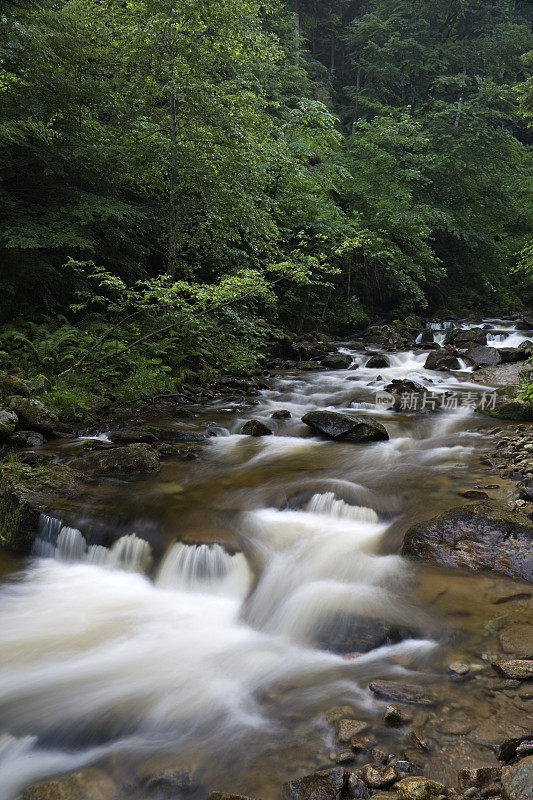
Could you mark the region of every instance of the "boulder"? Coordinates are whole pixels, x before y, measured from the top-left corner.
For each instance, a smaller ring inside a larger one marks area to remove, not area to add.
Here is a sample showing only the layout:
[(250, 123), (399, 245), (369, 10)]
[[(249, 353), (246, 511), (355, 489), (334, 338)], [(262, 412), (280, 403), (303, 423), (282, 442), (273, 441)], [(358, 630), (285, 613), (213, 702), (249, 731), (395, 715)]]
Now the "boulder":
[(514, 659), (507, 661), (496, 661), (492, 662), (493, 668), (500, 674), (508, 679), (519, 680), (529, 680), (533, 679), (533, 660), (525, 659)]
[(476, 367), (489, 366), (495, 366), (501, 362), (500, 350), (483, 345), (477, 345), (470, 348), (465, 352), (465, 358)]
[(513, 654), (515, 656), (533, 659), (533, 625), (525, 623), (513, 623), (502, 630), (499, 634), (499, 639), (500, 645), (505, 653)]
[(259, 420), (255, 419), (251, 419), (244, 424), (241, 430), (241, 434), (248, 435), (254, 437), (260, 437), (270, 435), (272, 435), (272, 431), (266, 424)]
[(43, 445), (45, 440), (43, 435), (36, 431), (19, 430), (9, 436), (8, 444), (15, 447), (38, 447)]
[(22, 800), (112, 800), (116, 795), (117, 787), (112, 779), (100, 770), (89, 769), (49, 781), (32, 785), (22, 792)]
[(501, 363), (514, 363), (525, 360), (528, 356), (528, 352), (529, 348), (528, 349), (520, 347), (516, 348), (499, 348), (498, 351), (500, 355)]
[(456, 356), (446, 348), (442, 348), (429, 353), (424, 366), (425, 369), (434, 370), (455, 370), (460, 368), (460, 363)]
[(419, 343), (422, 344), (434, 343), (434, 331), (428, 328), (424, 328), (418, 335), (417, 340), (419, 339)]
[(487, 570), (528, 581), (533, 581), (533, 522), (527, 518), (509, 511), (493, 501), (483, 501), (470, 505), (460, 506), (413, 527), (405, 534), (402, 551), (403, 555), (419, 558), (442, 566), (467, 568), (474, 571)]
[(354, 442), (368, 442), (388, 440), (389, 436), (384, 425), (369, 417), (322, 410), (308, 412), (301, 420), (315, 432), (323, 435), (332, 440)]
[(4, 408), (0, 408), (0, 441), (7, 438), (14, 433), (16, 426), (18, 422), (18, 418), (15, 412)]
[(436, 800), (446, 792), (445, 786), (441, 783), (422, 777), (405, 777), (394, 785), (394, 789), (398, 794), (401, 800)]
[(533, 800), (533, 756), (529, 756), (521, 760), (512, 766), (506, 767), (502, 770), (502, 787), (505, 800)]
[(381, 354), (377, 354), (372, 356), (371, 356), (365, 364), (365, 368), (373, 369), (377, 369), (388, 368), (390, 365), (389, 359), (385, 355)]
[(284, 783), (282, 787), (280, 800), (336, 800), (341, 797), (345, 782), (345, 776), (344, 769), (339, 767), (328, 770), (318, 772)]
[(327, 649), (340, 653), (365, 653), (382, 646), (395, 643), (407, 638), (411, 638), (415, 636), (413, 632), (381, 619), (354, 614), (341, 614), (333, 617), (328, 616), (319, 627), (315, 635), (315, 643), (323, 649)]
[(348, 774), (346, 785), (346, 792), (351, 800), (367, 800), (370, 798), (371, 792), (358, 775), (354, 772)]
[(310, 360), (308, 361), (301, 361), (296, 364), (296, 369), (303, 371), (315, 371), (320, 369), (320, 364), (316, 361)]
[(347, 354), (338, 353), (329, 355), (321, 360), (321, 366), (335, 370), (346, 369), (350, 368), (352, 361), (352, 357)]
[(6, 398), (14, 395), (24, 397), (29, 397), (30, 393), (30, 389), (27, 383), (17, 376), (7, 374), (0, 377), (0, 393)]
[(516, 738), (511, 738), (504, 741), (499, 747), (497, 753), (498, 760), (504, 763), (509, 764), (513, 763), (527, 756), (533, 755), (533, 734), (527, 734)]
[(436, 701), (433, 695), (425, 690), (425, 688), (414, 684), (405, 684), (387, 680), (378, 680), (370, 683), (368, 688), (378, 697), (384, 700), (406, 704), (413, 704), (417, 705), (430, 706), (434, 705)]
[(271, 419), (288, 419), (292, 417), (292, 415), (290, 411), (285, 409), (275, 410), (271, 415)]
[(115, 444), (133, 444), (140, 443), (153, 444), (157, 441), (157, 437), (151, 432), (143, 430), (129, 429), (125, 430), (113, 431), (108, 434), (108, 438)]
[(14, 411), (21, 422), (31, 430), (36, 430), (45, 433), (50, 432), (57, 428), (60, 423), (57, 415), (45, 406), (41, 401), (20, 396), (13, 396), (9, 401), (9, 408)]
[(447, 334), (444, 340), (444, 344), (452, 343), (457, 348), (464, 348), (467, 346), (476, 344), (481, 345), (485, 345), (487, 341), (487, 335), (486, 331), (478, 327), (468, 329), (456, 329)]
[(159, 456), (153, 448), (146, 444), (132, 444), (127, 446), (121, 446), (107, 450), (94, 452), (75, 460), (71, 465), (76, 469), (84, 474), (91, 475), (114, 476), (126, 476), (140, 474), (148, 474), (156, 472), (160, 469), (160, 463)]
[(533, 401), (521, 398), (497, 397), (494, 410), (487, 405), (486, 407), (478, 406), (476, 409), (479, 413), (498, 418), (522, 422), (533, 422)]

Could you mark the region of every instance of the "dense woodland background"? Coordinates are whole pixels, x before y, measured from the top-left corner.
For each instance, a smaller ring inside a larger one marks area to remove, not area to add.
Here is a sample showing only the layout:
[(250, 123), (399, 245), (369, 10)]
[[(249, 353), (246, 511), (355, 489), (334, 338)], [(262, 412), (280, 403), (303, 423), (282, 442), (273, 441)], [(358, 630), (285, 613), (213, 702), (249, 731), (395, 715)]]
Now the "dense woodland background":
[(2, 272), (0, 351), (7, 367), (55, 378), (49, 401), (82, 412), (101, 394), (132, 398), (144, 391), (167, 390), (186, 380), (206, 378), (220, 370), (253, 370), (278, 329), (353, 331), (375, 314), (396, 315), (434, 309), (504, 311), (525, 306), (533, 300), (532, 177), (533, 64), (532, 3), (503, 0), (179, 0), (4, 0), (0, 12), (0, 261)]

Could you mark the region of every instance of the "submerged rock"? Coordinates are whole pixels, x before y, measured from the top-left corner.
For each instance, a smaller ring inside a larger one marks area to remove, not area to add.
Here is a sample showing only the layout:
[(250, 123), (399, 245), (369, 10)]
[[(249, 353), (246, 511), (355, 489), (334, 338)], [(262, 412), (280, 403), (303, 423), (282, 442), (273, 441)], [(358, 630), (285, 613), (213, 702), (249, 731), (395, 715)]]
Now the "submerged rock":
[(314, 431), (334, 440), (354, 442), (364, 442), (381, 441), (390, 439), (386, 429), (382, 424), (370, 417), (346, 414), (337, 412), (317, 410), (306, 414), (302, 417), (302, 421)]
[(456, 356), (446, 348), (442, 348), (429, 353), (423, 368), (430, 370), (455, 370), (460, 368), (460, 363)]
[(514, 623), (503, 629), (499, 635), (499, 641), (503, 651), (514, 655), (518, 657), (533, 659), (533, 625), (524, 623)]
[(533, 679), (533, 660), (523, 659), (514, 659), (507, 661), (496, 661), (492, 663), (493, 668), (500, 674), (507, 678), (517, 680), (529, 680)]
[(24, 790), (22, 794), (22, 800), (112, 800), (116, 795), (117, 787), (112, 779), (100, 770), (88, 769), (83, 771), (42, 783), (32, 785)]
[(15, 412), (11, 410), (0, 408), (0, 441), (10, 436), (14, 432), (18, 422), (18, 418)]
[(77, 459), (71, 465), (84, 474), (101, 475), (126, 476), (134, 474), (146, 474), (157, 472), (160, 468), (160, 461), (157, 452), (147, 444), (133, 444), (126, 446), (113, 448), (109, 450), (98, 451)]
[(345, 776), (344, 769), (339, 767), (332, 769), (314, 773), (303, 777), (292, 780), (283, 784), (280, 800), (336, 800), (340, 798), (345, 784)]
[(251, 419), (244, 424), (240, 433), (254, 437), (260, 437), (270, 435), (272, 435), (272, 431), (265, 423), (260, 420), (255, 419)]
[(354, 736), (358, 736), (364, 733), (368, 730), (369, 726), (368, 722), (350, 718), (342, 718), (335, 721), (335, 739), (336, 743), (343, 744), (349, 743)]
[(52, 431), (57, 428), (60, 423), (57, 415), (45, 406), (41, 401), (21, 396), (13, 396), (9, 402), (9, 408), (15, 412), (21, 422), (30, 429), (46, 433)]
[(425, 690), (425, 688), (414, 684), (406, 684), (385, 680), (378, 680), (370, 683), (369, 688), (375, 695), (381, 699), (388, 700), (405, 704), (412, 704), (428, 706), (434, 705), (436, 701), (433, 695)]
[(274, 419), (288, 419), (292, 417), (292, 415), (290, 411), (286, 409), (280, 409), (275, 411), (271, 414), (271, 418)]
[(404, 538), (402, 554), (450, 567), (460, 567), (476, 571), (487, 570), (533, 582), (533, 523), (527, 518), (509, 511), (498, 504), (490, 501), (483, 502), (459, 507), (417, 525), (407, 531)]

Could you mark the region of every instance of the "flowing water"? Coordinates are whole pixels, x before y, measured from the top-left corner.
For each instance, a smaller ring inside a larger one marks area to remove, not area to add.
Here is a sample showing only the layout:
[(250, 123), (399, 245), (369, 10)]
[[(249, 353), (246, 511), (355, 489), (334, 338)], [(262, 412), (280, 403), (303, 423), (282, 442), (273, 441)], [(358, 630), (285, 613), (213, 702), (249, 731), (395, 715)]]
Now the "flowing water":
[[(188, 796), (204, 797), (209, 789), (246, 792), (266, 800), (277, 797), (282, 780), (330, 765), (335, 746), (323, 712), (340, 703), (351, 703), (370, 725), (380, 746), (399, 755), (411, 746), (402, 733), (382, 726), (383, 704), (374, 700), (367, 683), (377, 677), (426, 683), (441, 697), (439, 712), (417, 720), (448, 754), (450, 764), (439, 765), (445, 779), (466, 759), (483, 758), (494, 729), (470, 736), (468, 718), (520, 725), (523, 704), (511, 691), (496, 697), (480, 657), (503, 615), (522, 620), (530, 597), (518, 584), (493, 576), (471, 575), (408, 562), (397, 555), (404, 531), (415, 522), (459, 503), (458, 489), (493, 482), (481, 461), (494, 422), (473, 412), (472, 396), (492, 390), (473, 382), (469, 372), (441, 373), (423, 370), (427, 351), (389, 354), (389, 367), (378, 370), (364, 367), (369, 355), (346, 346), (354, 367), (344, 371), (280, 374), (252, 405), (222, 403), (196, 410), (195, 424), (217, 432), (202, 448), (198, 462), (165, 461), (159, 475), (137, 482), (112, 481), (89, 487), (75, 521), (43, 516), (32, 558), (22, 565), (3, 563), (0, 590), (0, 799), (14, 800), (30, 782), (93, 764), (100, 765), (132, 800), (144, 799), (143, 777), (166, 767), (188, 774)], [(387, 426), (390, 441), (361, 445), (328, 442), (312, 436), (299, 418), (315, 407), (371, 413)], [(433, 414), (397, 413), (375, 402), (377, 394), (396, 377), (422, 382), (437, 405), (445, 393), (461, 392), (457, 404)], [(460, 658), (480, 669), (481, 680), (466, 692), (447, 676), (447, 664)], [(529, 337), (501, 319), (491, 321), (494, 346), (515, 345)], [(391, 632), (367, 652), (357, 652), (360, 623)], [(238, 433), (248, 418), (263, 419), (276, 435), (255, 440)], [(510, 488), (500, 481), (491, 496), (502, 499)], [(273, 420), (271, 414), (285, 408), (292, 418)], [(79, 444), (60, 446), (62, 455), (74, 454)]]

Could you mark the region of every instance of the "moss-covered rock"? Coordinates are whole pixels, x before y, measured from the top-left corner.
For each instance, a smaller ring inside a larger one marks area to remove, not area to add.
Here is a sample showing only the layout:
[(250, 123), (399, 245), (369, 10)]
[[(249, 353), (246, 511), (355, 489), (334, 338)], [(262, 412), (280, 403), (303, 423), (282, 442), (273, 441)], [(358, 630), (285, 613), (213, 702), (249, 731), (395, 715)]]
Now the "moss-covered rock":
[(148, 474), (156, 472), (160, 469), (160, 460), (156, 451), (150, 445), (140, 443), (91, 453), (74, 461), (72, 466), (85, 475), (119, 476), (127, 476), (139, 474)]
[(25, 789), (22, 795), (22, 800), (112, 800), (116, 795), (117, 787), (110, 777), (102, 771), (92, 768), (31, 786)]
[(303, 371), (314, 371), (320, 369), (320, 364), (316, 361), (312, 361), (301, 361), (296, 364), (296, 369)]
[(254, 437), (260, 437), (265, 436), (272, 435), (272, 430), (264, 423), (261, 420), (253, 419), (246, 422), (242, 428), (240, 433)]
[(533, 581), (533, 523), (527, 518), (512, 512), (495, 502), (484, 501), (471, 505), (455, 508), (413, 527), (405, 533), (402, 554), (450, 567), (460, 567), (476, 571), (488, 570), (527, 581)]
[(15, 412), (22, 423), (31, 430), (36, 430), (46, 433), (57, 429), (60, 424), (59, 420), (56, 414), (44, 405), (41, 401), (17, 395), (10, 398), (9, 403), (9, 408)]
[(29, 464), (14, 460), (3, 462), (0, 471), (0, 546), (12, 552), (24, 554), (29, 552), (36, 532), (40, 514), (53, 508), (59, 497), (72, 496), (79, 493), (79, 478), (68, 466), (57, 464)]
[(6, 439), (8, 437), (14, 432), (18, 422), (18, 418), (15, 412), (11, 410), (3, 408), (0, 408), (0, 440)]
[(389, 359), (385, 355), (381, 354), (377, 354), (370, 357), (366, 363), (364, 368), (374, 369), (378, 369), (387, 368), (390, 366)]
[(516, 397), (512, 398), (505, 396), (496, 398), (495, 408), (491, 408), (489, 404), (484, 404), (477, 407), (476, 411), (492, 417), (523, 422), (533, 422), (533, 401)]
[(30, 393), (30, 389), (27, 383), (17, 376), (7, 374), (0, 377), (0, 391), (4, 397), (7, 397), (15, 395), (25, 397), (29, 397)]

